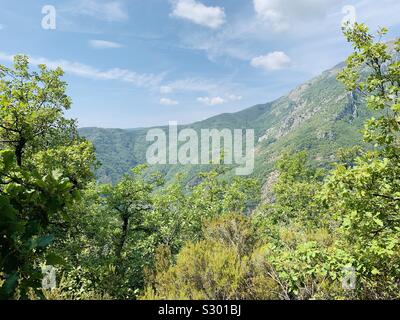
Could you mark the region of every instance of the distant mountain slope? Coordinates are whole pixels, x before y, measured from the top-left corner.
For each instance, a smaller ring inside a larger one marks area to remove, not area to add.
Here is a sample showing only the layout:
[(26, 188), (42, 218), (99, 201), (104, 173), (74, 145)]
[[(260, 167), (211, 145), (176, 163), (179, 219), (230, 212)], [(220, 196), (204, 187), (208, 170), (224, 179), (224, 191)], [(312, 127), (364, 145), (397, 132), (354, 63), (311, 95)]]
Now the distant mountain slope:
[[(258, 105), (236, 113), (219, 115), (184, 127), (189, 127), (198, 130), (203, 129), (219, 129), (226, 128), (235, 129), (246, 128), (255, 130), (256, 138), (256, 163), (254, 175), (266, 181), (273, 170), (273, 164), (284, 151), (293, 151), (307, 149), (316, 163), (324, 165), (333, 160), (336, 152), (340, 148), (359, 144), (361, 140), (360, 130), (364, 122), (371, 114), (356, 95), (347, 93), (344, 87), (336, 79), (337, 73), (344, 65), (340, 65), (301, 85), (287, 95), (267, 104)], [(103, 164), (97, 173), (99, 180), (103, 182), (115, 182), (127, 171), (138, 164), (145, 162), (145, 155), (149, 143), (144, 140), (148, 129), (120, 130), (114, 129), (82, 128), (79, 132), (94, 143), (99, 159)], [(207, 168), (207, 166), (157, 166), (157, 170), (164, 172), (168, 179), (172, 179), (177, 173), (186, 173), (188, 181), (194, 178), (198, 172)]]

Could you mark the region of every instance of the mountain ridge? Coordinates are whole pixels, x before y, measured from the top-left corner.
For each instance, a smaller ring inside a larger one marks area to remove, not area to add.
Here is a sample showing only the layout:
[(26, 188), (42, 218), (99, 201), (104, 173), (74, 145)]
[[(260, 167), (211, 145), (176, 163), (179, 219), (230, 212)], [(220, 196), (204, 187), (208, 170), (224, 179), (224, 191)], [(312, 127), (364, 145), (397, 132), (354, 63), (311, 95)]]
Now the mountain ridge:
[[(284, 151), (292, 152), (302, 150), (308, 150), (316, 165), (325, 166), (334, 159), (336, 151), (343, 147), (349, 147), (359, 142), (361, 138), (360, 130), (365, 120), (373, 114), (364, 107), (364, 102), (354, 93), (348, 93), (344, 87), (336, 78), (339, 71), (346, 65), (342, 62), (298, 86), (287, 94), (273, 101), (256, 105), (240, 111), (231, 113), (225, 113), (186, 125), (180, 125), (179, 128), (208, 129), (254, 129), (256, 141), (256, 163), (254, 175), (258, 177), (263, 181), (267, 181), (273, 172), (273, 164)], [(156, 127), (147, 128), (117, 129), (91, 128), (83, 128), (79, 130), (80, 134), (93, 142), (102, 166), (97, 173), (98, 179), (102, 182), (115, 182), (132, 167), (145, 162), (146, 149), (151, 144), (144, 139), (148, 130)], [(197, 166), (166, 165), (156, 166), (150, 170), (159, 170), (165, 174), (168, 179), (173, 179), (177, 173), (186, 173), (188, 182), (193, 179), (200, 170), (207, 170), (208, 166)], [(161, 126), (157, 128), (164, 129), (168, 126)]]

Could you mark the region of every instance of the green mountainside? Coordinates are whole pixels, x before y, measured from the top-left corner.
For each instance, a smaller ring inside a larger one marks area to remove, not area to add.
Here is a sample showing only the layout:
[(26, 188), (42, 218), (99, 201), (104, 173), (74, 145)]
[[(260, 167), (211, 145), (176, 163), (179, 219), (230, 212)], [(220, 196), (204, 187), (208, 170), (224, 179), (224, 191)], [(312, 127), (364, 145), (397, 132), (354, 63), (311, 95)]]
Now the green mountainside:
[[(343, 68), (345, 64), (340, 64), (330, 70), (326, 71), (319, 76), (301, 85), (287, 95), (269, 103), (258, 105), (236, 113), (228, 114), (223, 114), (179, 128), (208, 129), (254, 129), (256, 137), (256, 161), (254, 175), (265, 181), (273, 177), (274, 164), (281, 154), (288, 151), (308, 150), (317, 165), (326, 165), (335, 159), (336, 152), (339, 148), (352, 146), (362, 140), (360, 131), (366, 118), (371, 117), (371, 112), (366, 109), (363, 103), (356, 94), (348, 94), (343, 85), (338, 82), (336, 78), (338, 72)], [(90, 128), (81, 128), (80, 133), (94, 143), (101, 166), (97, 171), (97, 175), (100, 182), (115, 182), (132, 167), (145, 162), (146, 151), (150, 143), (145, 140), (148, 129), (135, 129), (129, 130)], [(167, 179), (172, 179), (179, 173), (185, 173), (187, 181), (194, 179), (199, 171), (205, 170), (207, 166), (198, 166), (167, 165), (154, 167), (150, 170), (159, 170), (166, 174)]]

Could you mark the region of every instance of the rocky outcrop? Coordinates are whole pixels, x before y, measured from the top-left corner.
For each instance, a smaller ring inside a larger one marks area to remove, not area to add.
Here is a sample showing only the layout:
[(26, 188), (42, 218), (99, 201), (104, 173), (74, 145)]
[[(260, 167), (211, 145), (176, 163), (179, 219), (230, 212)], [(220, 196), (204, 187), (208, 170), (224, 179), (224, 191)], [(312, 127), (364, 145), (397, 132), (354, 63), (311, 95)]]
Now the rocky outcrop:
[(349, 122), (349, 123), (353, 123), (354, 119), (358, 117), (358, 99), (357, 95), (353, 92), (349, 93), (348, 93), (347, 97), (348, 101), (344, 108), (338, 115), (335, 120), (337, 121), (340, 120), (347, 118)]

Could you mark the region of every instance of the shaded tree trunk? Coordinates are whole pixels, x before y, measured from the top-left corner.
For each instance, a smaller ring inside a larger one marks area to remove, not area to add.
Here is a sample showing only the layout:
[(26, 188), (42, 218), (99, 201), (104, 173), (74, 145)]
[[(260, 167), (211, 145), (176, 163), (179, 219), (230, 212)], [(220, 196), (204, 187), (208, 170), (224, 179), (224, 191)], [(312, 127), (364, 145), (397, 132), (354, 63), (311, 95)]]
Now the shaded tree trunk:
[(21, 138), (18, 143), (15, 149), (15, 152), (17, 164), (20, 168), (22, 165), (22, 161), (24, 150), (26, 144), (26, 140), (23, 138)]
[(121, 232), (121, 237), (117, 246), (116, 255), (118, 259), (121, 259), (123, 248), (125, 244), (128, 234), (129, 223), (129, 219), (127, 216), (123, 216), (125, 217), (122, 217), (123, 222), (121, 228), (122, 234)]

